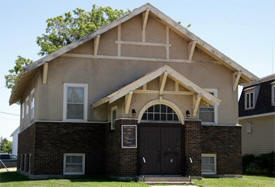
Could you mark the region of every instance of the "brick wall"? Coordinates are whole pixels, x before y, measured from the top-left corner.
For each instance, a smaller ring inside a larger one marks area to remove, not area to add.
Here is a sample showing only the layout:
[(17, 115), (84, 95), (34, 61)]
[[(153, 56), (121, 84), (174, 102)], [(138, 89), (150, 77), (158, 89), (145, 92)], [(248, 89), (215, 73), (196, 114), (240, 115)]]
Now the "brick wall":
[(105, 144), (105, 134), (106, 124), (77, 123), (53, 123), (39, 122), (34, 124), (19, 135), (19, 154), (32, 151), (31, 175), (63, 175), (63, 161), (64, 153), (85, 153), (85, 174), (90, 176), (97, 175), (103, 175), (105, 172), (105, 156), (104, 152)]
[(217, 175), (232, 174), (242, 174), (242, 169), (241, 146), (241, 126), (202, 126), (201, 135), (201, 147), (202, 153), (212, 153), (216, 154), (217, 158)]
[(117, 176), (136, 176), (137, 174), (137, 149), (129, 148), (131, 149), (127, 148), (122, 149), (121, 146), (121, 125), (136, 125), (138, 121), (134, 120), (116, 120), (115, 125), (115, 130), (110, 131), (110, 127), (107, 131), (106, 136), (106, 172), (108, 175)]
[[(28, 170), (28, 172), (33, 173), (34, 168), (33, 161), (33, 156), (30, 157), (30, 160), (24, 159), (24, 157), (29, 157), (29, 155), (34, 155), (35, 137), (35, 127), (32, 125), (26, 129), (18, 135), (18, 157), (17, 166), (19, 170), (26, 169), (26, 166), (30, 165), (30, 167)], [(24, 167), (20, 168), (22, 164), (22, 166)], [(25, 162), (27, 161), (28, 163)], [(23, 157), (23, 161), (22, 159)], [(24, 172), (23, 170), (22, 172)]]
[[(184, 159), (185, 163), (185, 173), (188, 177), (188, 175), (195, 176), (200, 176), (201, 174), (201, 122), (196, 120), (193, 120), (189, 119), (191, 120), (186, 120), (184, 126), (185, 127), (184, 132), (185, 132), (184, 137), (184, 149), (185, 155)], [(192, 160), (192, 165), (190, 162), (190, 157)]]

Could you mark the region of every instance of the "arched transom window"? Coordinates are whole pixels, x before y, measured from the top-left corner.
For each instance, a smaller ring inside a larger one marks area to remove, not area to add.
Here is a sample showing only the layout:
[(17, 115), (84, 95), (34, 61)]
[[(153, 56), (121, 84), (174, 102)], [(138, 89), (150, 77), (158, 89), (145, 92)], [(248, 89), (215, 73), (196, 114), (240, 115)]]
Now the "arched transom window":
[(165, 121), (178, 122), (179, 120), (177, 115), (175, 111), (170, 107), (166, 105), (162, 104), (157, 104), (150, 107), (143, 113), (142, 120), (145, 121)]

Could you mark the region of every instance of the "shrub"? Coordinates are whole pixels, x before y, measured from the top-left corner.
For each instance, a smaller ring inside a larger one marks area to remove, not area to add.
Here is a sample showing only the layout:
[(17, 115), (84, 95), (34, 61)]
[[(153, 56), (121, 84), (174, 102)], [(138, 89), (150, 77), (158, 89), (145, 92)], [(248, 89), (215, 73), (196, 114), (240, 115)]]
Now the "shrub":
[(242, 160), (243, 162), (243, 173), (246, 174), (262, 175), (275, 176), (275, 153), (273, 152), (271, 152), (271, 153), (259, 155), (260, 156), (248, 155), (244, 155)]

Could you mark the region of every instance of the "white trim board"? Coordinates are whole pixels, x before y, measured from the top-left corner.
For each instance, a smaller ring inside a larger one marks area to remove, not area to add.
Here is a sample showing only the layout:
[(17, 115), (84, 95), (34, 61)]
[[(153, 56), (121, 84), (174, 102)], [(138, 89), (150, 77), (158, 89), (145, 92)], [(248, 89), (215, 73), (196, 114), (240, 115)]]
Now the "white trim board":
[(272, 112), (268, 113), (260, 114), (247, 116), (239, 117), (238, 119), (240, 120), (253, 118), (262, 117), (273, 115), (275, 115), (275, 112)]

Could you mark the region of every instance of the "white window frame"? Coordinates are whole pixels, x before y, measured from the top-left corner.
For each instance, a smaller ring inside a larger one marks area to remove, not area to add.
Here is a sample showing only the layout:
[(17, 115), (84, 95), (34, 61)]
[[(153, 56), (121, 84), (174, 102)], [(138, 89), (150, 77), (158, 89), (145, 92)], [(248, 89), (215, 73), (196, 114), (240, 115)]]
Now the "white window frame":
[(25, 104), (26, 103), (22, 102), (21, 107), (21, 119), (24, 120), (25, 116)]
[[(255, 91), (254, 86), (253, 88), (245, 90), (245, 110), (250, 110), (255, 108), (255, 100), (256, 102), (255, 95)], [(251, 101), (250, 103), (251, 99), (251, 94), (253, 94), (253, 106), (251, 106)], [(247, 95), (249, 95), (249, 107), (247, 107)]]
[(27, 119), (29, 119), (29, 96), (28, 96), (25, 101), (25, 105), (26, 109), (25, 114)]
[(253, 126), (252, 128), (252, 123), (247, 123), (246, 128), (246, 130), (248, 134), (252, 134), (252, 130)]
[[(137, 137), (138, 139), (137, 134), (137, 125), (121, 125), (121, 146), (123, 149), (127, 148), (128, 149), (132, 149), (133, 147), (133, 149), (137, 148)], [(135, 146), (130, 147), (126, 146), (123, 145), (123, 130), (124, 128), (122, 127), (128, 127), (126, 126), (135, 127)]]
[[(203, 121), (201, 122), (203, 126), (204, 125), (214, 125), (218, 124), (218, 105), (214, 104), (214, 122), (203, 122)], [(213, 93), (214, 96), (217, 97), (218, 97), (218, 91), (217, 89), (209, 88), (205, 88), (206, 91)]]
[(202, 174), (205, 175), (213, 175), (217, 174), (217, 158), (216, 154), (201, 154), (201, 158), (204, 157), (214, 157), (214, 170), (216, 171), (212, 172), (205, 172), (201, 171)]
[(111, 130), (115, 130), (115, 123), (116, 119), (114, 119), (113, 121), (113, 111), (116, 111), (116, 117), (117, 119), (117, 111), (118, 107), (117, 106), (113, 106), (111, 109), (111, 113), (110, 118), (111, 116), (110, 120), (111, 124)]
[[(85, 173), (85, 153), (64, 153), (63, 162), (63, 175), (84, 175)], [(65, 171), (66, 163), (66, 157), (68, 156), (82, 156), (82, 171), (80, 172), (67, 172)]]
[(30, 108), (31, 120), (35, 119), (34, 118), (35, 110), (35, 93), (34, 95), (35, 90), (33, 88), (30, 95)]
[[(86, 122), (87, 120), (88, 101), (88, 84), (71, 83), (64, 83), (63, 98), (63, 121), (74, 122)], [(70, 87), (80, 87), (84, 88), (84, 106), (83, 104), (84, 110), (84, 114), (83, 118), (85, 119), (67, 119), (67, 88)]]
[(271, 87), (271, 93), (272, 91), (271, 98), (272, 96), (271, 100), (272, 106), (275, 106), (275, 81), (270, 84), (272, 84)]

